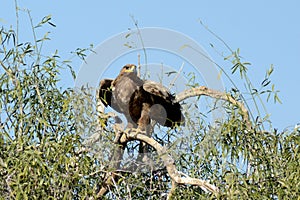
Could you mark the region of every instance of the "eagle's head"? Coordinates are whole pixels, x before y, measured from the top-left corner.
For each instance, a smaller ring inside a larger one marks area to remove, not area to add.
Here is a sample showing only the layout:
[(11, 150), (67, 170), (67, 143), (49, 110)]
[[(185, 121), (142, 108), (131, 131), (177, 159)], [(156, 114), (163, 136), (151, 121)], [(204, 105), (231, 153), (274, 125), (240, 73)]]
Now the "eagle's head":
[(128, 64), (126, 65), (122, 68), (120, 73), (133, 73), (137, 74), (137, 72), (136, 65), (132, 64)]

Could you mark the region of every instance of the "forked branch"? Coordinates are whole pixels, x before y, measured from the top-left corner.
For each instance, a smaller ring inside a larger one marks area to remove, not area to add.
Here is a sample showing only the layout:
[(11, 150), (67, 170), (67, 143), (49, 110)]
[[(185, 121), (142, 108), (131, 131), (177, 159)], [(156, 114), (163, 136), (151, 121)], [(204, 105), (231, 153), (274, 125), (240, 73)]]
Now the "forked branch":
[(216, 193), (219, 191), (217, 187), (211, 184), (204, 180), (188, 177), (189, 176), (182, 177), (182, 173), (181, 173), (176, 169), (174, 159), (167, 153), (167, 149), (160, 145), (157, 141), (152, 138), (147, 136), (142, 132), (138, 129), (134, 129), (127, 133), (126, 134), (127, 138), (130, 140), (137, 140), (142, 141), (153, 147), (157, 152), (159, 157), (163, 160), (165, 166), (172, 180), (179, 184), (187, 184), (199, 186), (205, 190), (207, 190), (211, 192)]

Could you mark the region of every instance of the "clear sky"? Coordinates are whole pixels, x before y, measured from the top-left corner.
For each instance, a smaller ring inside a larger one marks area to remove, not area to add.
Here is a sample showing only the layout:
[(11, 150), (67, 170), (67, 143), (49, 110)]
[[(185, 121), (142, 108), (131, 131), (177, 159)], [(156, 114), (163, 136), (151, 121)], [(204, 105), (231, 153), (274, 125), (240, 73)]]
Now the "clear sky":
[[(201, 45), (211, 55), (212, 59), (222, 64), (221, 60), (209, 44), (214, 43), (218, 48), (221, 44), (199, 24), (199, 18), (234, 49), (240, 48), (242, 57), (253, 64), (250, 68), (250, 77), (254, 83), (260, 83), (263, 79), (265, 71), (273, 64), (275, 69), (272, 79), (276, 87), (281, 91), (280, 96), (283, 104), (268, 103), (267, 107), (273, 122), (273, 127), (281, 130), (289, 126), (300, 122), (299, 90), (300, 80), (300, 1), (296, 0), (281, 1), (277, 0), (263, 0), (243, 1), (233, 0), (219, 1), (215, 0), (205, 1), (172, 1), (168, 0), (136, 1), (101, 1), (97, 0), (83, 1), (52, 1), (48, 0), (36, 1), (23, 0), (19, 2), (19, 7), (29, 9), (35, 22), (39, 21), (43, 16), (51, 14), (56, 28), (49, 28), (51, 40), (48, 44), (46, 51), (53, 52), (58, 49), (62, 57), (79, 47), (87, 47), (91, 44), (98, 45), (114, 35), (135, 27), (131, 15), (137, 20), (140, 28), (147, 27), (161, 27), (178, 31), (192, 38)], [(15, 26), (15, 13), (13, 1), (0, 0), (0, 24), (7, 27), (11, 25)], [(21, 39), (27, 40), (33, 38), (30, 32), (28, 16), (24, 13), (20, 13), (20, 23), (27, 26), (20, 28)], [(81, 63), (74, 68), (78, 71)], [(66, 81), (71, 87), (73, 83)], [(127, 63), (135, 63), (135, 60)]]

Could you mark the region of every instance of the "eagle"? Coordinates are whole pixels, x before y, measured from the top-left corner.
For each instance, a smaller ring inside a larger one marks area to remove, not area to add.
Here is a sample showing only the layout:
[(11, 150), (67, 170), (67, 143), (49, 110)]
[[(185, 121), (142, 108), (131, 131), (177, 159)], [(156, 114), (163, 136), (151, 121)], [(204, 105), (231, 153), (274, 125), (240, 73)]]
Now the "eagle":
[(138, 128), (143, 131), (145, 131), (152, 120), (154, 120), (163, 126), (174, 128), (174, 127), (183, 123), (184, 119), (181, 109), (181, 105), (175, 101), (175, 97), (169, 90), (161, 84), (153, 81), (140, 79), (137, 74), (137, 67), (133, 64), (126, 64), (121, 70), (118, 76), (114, 80), (110, 79), (104, 79), (100, 81), (98, 97), (104, 105), (105, 107), (109, 106), (126, 117), (127, 123), (127, 128)]

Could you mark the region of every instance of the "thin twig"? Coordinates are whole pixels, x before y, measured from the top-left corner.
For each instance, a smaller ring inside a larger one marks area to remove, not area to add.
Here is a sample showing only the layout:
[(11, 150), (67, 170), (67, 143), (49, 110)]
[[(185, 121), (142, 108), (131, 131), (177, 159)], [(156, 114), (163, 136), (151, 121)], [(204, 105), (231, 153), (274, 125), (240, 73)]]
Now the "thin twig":
[(168, 87), (169, 90), (173, 87), (175, 83), (182, 71), (184, 66), (184, 62), (183, 62), (179, 70), (174, 78), (169, 85), (169, 89)]
[(199, 20), (200, 24), (210, 33), (214, 36), (225, 45), (226, 48), (232, 53), (233, 53), (233, 51), (227, 43), (219, 36), (209, 28), (208, 29), (208, 25), (207, 27), (201, 20)]
[(15, 12), (16, 16), (16, 45), (17, 43), (16, 48), (18, 48), (18, 44), (19, 30), (19, 11), (18, 2), (19, 1), (15, 0), (15, 8), (16, 14)]
[[(132, 19), (137, 30), (137, 33), (138, 37), (140, 40), (142, 46), (145, 62), (145, 71), (147, 71), (148, 61), (146, 49), (145, 47), (143, 38), (139, 27), (138, 24), (137, 19), (136, 21), (133, 15), (130, 15), (130, 16)], [(145, 72), (144, 77), (145, 79), (146, 74)]]
[(140, 79), (141, 71), (141, 67), (140, 58), (140, 54), (138, 54), (138, 64), (137, 75)]
[(174, 180), (171, 180), (172, 186), (171, 184), (171, 188), (168, 194), (167, 199), (168, 200), (172, 199), (172, 197), (176, 190), (177, 184)]

